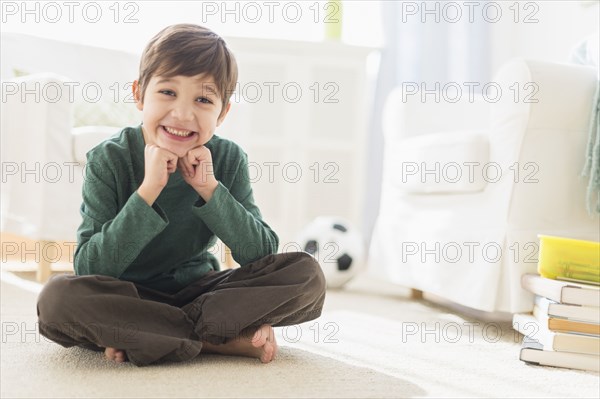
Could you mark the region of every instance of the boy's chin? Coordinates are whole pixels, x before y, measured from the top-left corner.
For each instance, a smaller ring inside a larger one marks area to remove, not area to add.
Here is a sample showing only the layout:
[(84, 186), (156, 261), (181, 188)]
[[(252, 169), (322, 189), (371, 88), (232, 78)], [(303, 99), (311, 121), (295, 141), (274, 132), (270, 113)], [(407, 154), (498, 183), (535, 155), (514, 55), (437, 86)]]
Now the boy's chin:
[(169, 148), (167, 147), (166, 149), (176, 155), (177, 155), (178, 158), (181, 158), (185, 156), (191, 148), (187, 149), (175, 148)]
[(165, 143), (164, 141), (160, 141), (162, 142), (157, 143), (158, 146), (174, 154), (179, 158), (181, 158), (185, 156), (188, 152), (190, 150), (193, 148), (193, 145), (183, 146), (172, 145), (171, 143)]

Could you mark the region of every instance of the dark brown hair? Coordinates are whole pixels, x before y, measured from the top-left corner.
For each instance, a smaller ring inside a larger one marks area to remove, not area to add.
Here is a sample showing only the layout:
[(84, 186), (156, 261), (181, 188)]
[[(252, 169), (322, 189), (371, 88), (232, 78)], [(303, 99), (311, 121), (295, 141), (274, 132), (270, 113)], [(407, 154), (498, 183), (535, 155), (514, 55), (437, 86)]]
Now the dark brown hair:
[(237, 64), (234, 56), (221, 37), (209, 29), (195, 24), (177, 24), (166, 27), (153, 37), (146, 47), (141, 57), (138, 80), (142, 102), (144, 98), (144, 92), (152, 76), (172, 77), (177, 75), (188, 76), (194, 76), (200, 74), (208, 74), (213, 78), (216, 85), (216, 89), (221, 98), (224, 112), (237, 83), (238, 73)]

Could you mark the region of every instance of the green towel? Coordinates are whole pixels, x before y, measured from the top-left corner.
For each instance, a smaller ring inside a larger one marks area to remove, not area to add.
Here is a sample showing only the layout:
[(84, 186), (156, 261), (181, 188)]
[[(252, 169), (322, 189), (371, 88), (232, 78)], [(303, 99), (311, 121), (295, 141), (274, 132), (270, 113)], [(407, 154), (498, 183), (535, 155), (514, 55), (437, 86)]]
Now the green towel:
[(582, 174), (585, 177), (589, 178), (587, 190), (587, 208), (589, 213), (593, 213), (595, 207), (595, 212), (600, 214), (600, 80), (596, 86), (590, 123), (589, 128), (589, 136), (586, 151), (586, 160)]
[[(582, 173), (583, 177), (589, 178), (588, 183), (586, 200), (587, 210), (591, 215), (595, 212), (600, 214), (600, 81), (597, 82), (592, 107), (591, 118), (589, 126), (589, 134), (585, 157), (585, 164)], [(597, 52), (598, 48), (598, 34), (596, 33), (581, 41), (572, 51), (570, 55), (570, 61), (577, 64), (594, 66), (596, 69), (600, 69)]]

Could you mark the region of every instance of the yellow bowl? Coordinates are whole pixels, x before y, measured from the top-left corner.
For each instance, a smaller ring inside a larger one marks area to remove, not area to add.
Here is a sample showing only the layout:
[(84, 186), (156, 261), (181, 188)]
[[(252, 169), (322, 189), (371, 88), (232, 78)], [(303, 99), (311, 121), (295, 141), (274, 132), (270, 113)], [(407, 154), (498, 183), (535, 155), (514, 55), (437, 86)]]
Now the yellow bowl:
[(580, 281), (585, 282), (600, 283), (600, 243), (596, 242), (551, 236), (543, 235), (538, 235), (540, 242), (538, 265), (538, 273), (542, 276), (547, 278), (556, 279)]

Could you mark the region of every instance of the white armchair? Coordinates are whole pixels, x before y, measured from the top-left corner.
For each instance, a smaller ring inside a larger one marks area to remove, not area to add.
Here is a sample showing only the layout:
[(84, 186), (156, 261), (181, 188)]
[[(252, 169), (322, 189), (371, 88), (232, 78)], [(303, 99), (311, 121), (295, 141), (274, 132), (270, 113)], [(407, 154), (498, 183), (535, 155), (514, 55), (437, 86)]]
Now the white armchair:
[(52, 40), (23, 34), (3, 32), (1, 36), (3, 56), (0, 60), (0, 69), (2, 80), (1, 129), (2, 183), (0, 225), (0, 231), (40, 242), (36, 257), (39, 261), (38, 280), (43, 281), (49, 277), (52, 254), (45, 253), (44, 248), (53, 248), (47, 243), (75, 243), (80, 219), (79, 211), (86, 152), (101, 141), (115, 133), (124, 126), (138, 124), (141, 120), (140, 113), (129, 101), (128, 84), (135, 76), (139, 60), (139, 55), (124, 52)]
[[(1, 126), (2, 186), (1, 231), (29, 238), (41, 243), (35, 257), (39, 260), (37, 279), (44, 282), (50, 274), (50, 256), (44, 250), (49, 242), (76, 242), (76, 231), (81, 221), (79, 210), (86, 158), (86, 152), (100, 142), (118, 131), (118, 127), (98, 126), (73, 127), (73, 101), (64, 93), (68, 93), (67, 79), (51, 73), (40, 73), (3, 81), (4, 97), (1, 107)], [(61, 89), (64, 95), (55, 96), (43, 88)], [(31, 93), (23, 98), (22, 93)]]
[(497, 101), (488, 93), (487, 101), (480, 96), (471, 102), (465, 90), (459, 102), (435, 101), (431, 93), (422, 102), (421, 93), (410, 95), (397, 88), (388, 99), (384, 113), (385, 152), (383, 184), (380, 211), (371, 242), (368, 271), (393, 283), (436, 295), (462, 305), (484, 311), (515, 312), (531, 311), (533, 304), (533, 296), (519, 287), (522, 273), (534, 272), (537, 266), (538, 234), (558, 235), (600, 241), (599, 216), (587, 214), (585, 200), (587, 181), (580, 177), (585, 159), (585, 149), (597, 80), (597, 71), (590, 67), (531, 61), (519, 59), (504, 65), (493, 82), (503, 90)]

